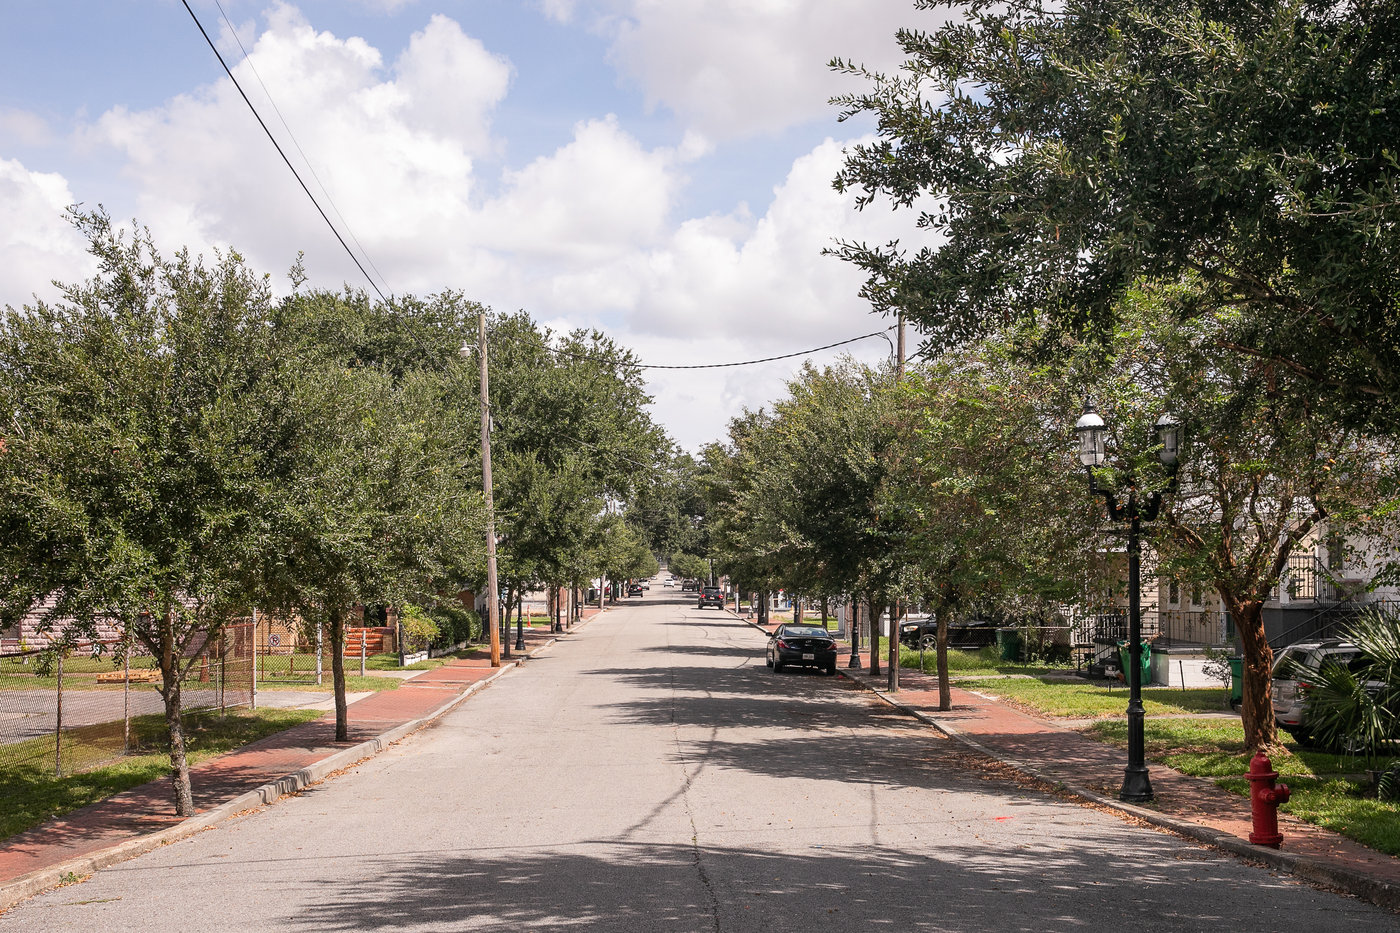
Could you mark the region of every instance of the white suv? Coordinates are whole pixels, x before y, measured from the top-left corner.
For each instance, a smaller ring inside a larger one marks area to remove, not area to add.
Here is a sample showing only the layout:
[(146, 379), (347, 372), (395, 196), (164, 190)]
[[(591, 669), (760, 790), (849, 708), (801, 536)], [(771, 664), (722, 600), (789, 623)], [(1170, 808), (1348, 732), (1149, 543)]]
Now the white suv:
[(1279, 727), (1290, 733), (1301, 743), (1307, 744), (1311, 737), (1306, 724), (1306, 691), (1311, 681), (1325, 664), (1337, 664), (1346, 666), (1354, 670), (1365, 663), (1358, 648), (1349, 642), (1338, 639), (1299, 643), (1282, 648), (1276, 656), (1271, 673), (1271, 693), (1276, 721)]

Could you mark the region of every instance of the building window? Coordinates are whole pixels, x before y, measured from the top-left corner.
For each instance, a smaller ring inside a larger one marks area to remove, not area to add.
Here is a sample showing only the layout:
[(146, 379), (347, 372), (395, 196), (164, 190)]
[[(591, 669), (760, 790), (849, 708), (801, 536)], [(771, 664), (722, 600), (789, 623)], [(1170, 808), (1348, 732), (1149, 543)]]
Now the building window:
[(1326, 542), (1327, 552), (1327, 570), (1333, 574), (1339, 574), (1344, 568), (1345, 541), (1341, 535), (1334, 534), (1329, 536)]
[(1176, 579), (1171, 579), (1169, 583), (1168, 592), (1168, 604), (1172, 606), (1179, 606), (1181, 598), (1181, 590), (1180, 581)]
[(1203, 604), (1203, 589), (1200, 583), (1193, 583), (1191, 590), (1191, 604), (1198, 607)]

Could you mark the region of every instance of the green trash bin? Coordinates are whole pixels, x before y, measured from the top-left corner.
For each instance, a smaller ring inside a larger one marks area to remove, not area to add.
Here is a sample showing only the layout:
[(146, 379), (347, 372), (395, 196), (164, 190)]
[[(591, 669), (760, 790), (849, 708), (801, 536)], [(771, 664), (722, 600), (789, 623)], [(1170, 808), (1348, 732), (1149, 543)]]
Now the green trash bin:
[[(1141, 685), (1145, 686), (1151, 683), (1151, 646), (1147, 643), (1142, 643), (1140, 663), (1141, 671)], [(1124, 678), (1124, 682), (1128, 683), (1128, 672), (1130, 668), (1130, 663), (1128, 646), (1126, 641), (1118, 641), (1121, 668)]]
[(1004, 661), (1021, 662), (1021, 638), (1019, 630), (1013, 627), (1007, 627), (997, 629), (997, 641), (1000, 659)]
[(1230, 704), (1236, 707), (1242, 704), (1243, 692), (1243, 657), (1230, 657), (1229, 661), (1231, 677), (1230, 684)]

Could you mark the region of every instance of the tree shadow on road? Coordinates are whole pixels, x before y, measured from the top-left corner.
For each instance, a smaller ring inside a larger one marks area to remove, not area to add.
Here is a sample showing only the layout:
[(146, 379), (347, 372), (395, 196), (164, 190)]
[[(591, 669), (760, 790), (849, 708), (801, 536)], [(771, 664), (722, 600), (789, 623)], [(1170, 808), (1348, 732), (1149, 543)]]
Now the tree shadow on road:
[[(600, 842), (545, 850), (479, 850), (473, 853), (383, 857), (371, 872), (350, 871), (321, 885), (314, 900), (288, 917), (288, 924), (316, 931), (585, 929), (593, 933), (652, 931), (794, 931), (867, 929), (982, 931), (1092, 929), (1215, 929), (1226, 906), (1238, 918), (1266, 908), (1271, 916), (1288, 916), (1290, 931), (1338, 930), (1338, 913), (1315, 909), (1324, 895), (1281, 882), (1170, 838), (1115, 832), (1098, 847), (1068, 848), (1026, 826), (991, 834), (987, 844), (912, 848), (811, 846), (808, 854), (781, 853), (742, 848)], [(1390, 916), (1359, 906), (1346, 928), (1356, 931), (1364, 913), (1373, 929), (1384, 929)]]

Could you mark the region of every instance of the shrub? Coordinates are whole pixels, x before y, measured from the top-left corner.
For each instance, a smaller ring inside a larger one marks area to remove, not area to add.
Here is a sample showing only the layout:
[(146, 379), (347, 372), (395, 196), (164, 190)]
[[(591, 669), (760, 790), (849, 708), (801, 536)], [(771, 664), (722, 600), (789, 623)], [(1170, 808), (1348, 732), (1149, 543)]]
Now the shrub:
[(1377, 788), (1378, 799), (1383, 802), (1400, 802), (1400, 759), (1396, 759), (1387, 767), (1380, 777)]
[(427, 648), (440, 634), (439, 625), (424, 610), (411, 604), (406, 604), (400, 609), (399, 618), (406, 645), (415, 651)]
[(430, 616), (438, 627), (438, 633), (431, 643), (434, 649), (446, 649), (465, 642), (469, 643), (481, 640), (483, 633), (483, 627), (479, 614), (473, 610), (456, 606), (443, 606), (432, 609)]

